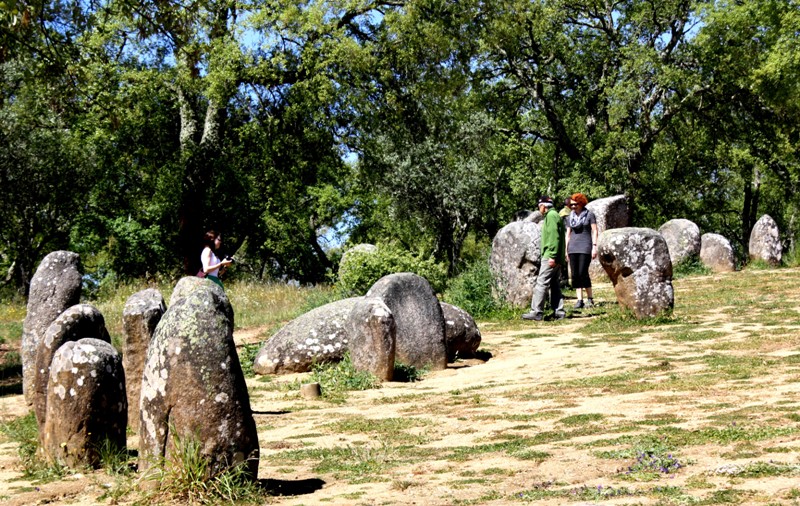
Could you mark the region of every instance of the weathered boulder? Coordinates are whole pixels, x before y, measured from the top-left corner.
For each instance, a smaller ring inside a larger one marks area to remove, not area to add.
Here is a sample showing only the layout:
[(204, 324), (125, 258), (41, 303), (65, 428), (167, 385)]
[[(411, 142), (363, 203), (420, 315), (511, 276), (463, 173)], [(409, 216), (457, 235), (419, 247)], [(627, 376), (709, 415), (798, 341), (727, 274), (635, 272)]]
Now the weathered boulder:
[(209, 280), (195, 276), (185, 276), (177, 282), (170, 297), (169, 305), (172, 306), (181, 298), (206, 285)]
[(86, 338), (67, 342), (56, 351), (51, 364), (47, 392), (45, 424), (40, 436), (41, 447), (46, 459), (73, 468), (80, 468), (85, 466), (100, 467), (100, 448), (107, 443), (123, 451), (126, 446), (127, 404), (125, 388), (125, 377), (120, 356), (110, 343), (96, 339)]
[(664, 238), (668, 247), (671, 261), (674, 267), (686, 259), (697, 258), (701, 250), (701, 236), (699, 227), (692, 221), (685, 219), (672, 219), (663, 224), (658, 230)]
[[(602, 234), (605, 230), (627, 227), (630, 225), (630, 212), (626, 195), (617, 195), (615, 196), (607, 197), (594, 200), (588, 203), (586, 207), (595, 215), (598, 229), (598, 234)], [(590, 278), (594, 280), (606, 279), (606, 272), (600, 263), (599, 257), (594, 259), (590, 263), (589, 270)]]
[(669, 258), (669, 251), (665, 240), (657, 231), (645, 228), (619, 228), (605, 231), (600, 237), (598, 248), (598, 258), (612, 282), (619, 304), (633, 311), (637, 318), (651, 317), (672, 309), (674, 305), (674, 293), (672, 283), (672, 264)]
[(234, 314), (229, 301), (222, 288), (211, 281), (198, 278), (200, 282), (196, 289), (181, 296), (168, 308), (158, 325), (148, 348), (142, 380), (140, 403), (140, 438), (139, 469), (146, 469), (160, 459), (173, 460), (177, 441), (198, 440), (202, 457), (208, 462), (207, 477), (243, 463), (253, 479), (257, 476), (259, 445), (247, 389), (233, 339)]
[(385, 276), (379, 280), (371, 287), (366, 296), (380, 298), (389, 309), (394, 317), (396, 325), (396, 346), (395, 359), (403, 364), (420, 369), (442, 370), (447, 367), (443, 312), (436, 296), (427, 280), (413, 273), (397, 273)]
[(26, 313), (21, 342), (21, 358), (23, 373), (23, 390), (27, 404), (33, 404), (32, 394), (34, 389), (36, 356), (40, 344), (50, 324), (66, 309), (78, 303), (80, 299), (82, 279), (79, 254), (67, 251), (56, 251), (46, 255), (38, 267), (31, 281)]
[(314, 363), (337, 362), (342, 359), (349, 346), (349, 338), (346, 322), (354, 306), (361, 298), (355, 297), (336, 301), (314, 309), (293, 320), (283, 327), (264, 344), (255, 357), (253, 370), (258, 374), (282, 374), (309, 371)]
[(65, 343), (86, 338), (95, 338), (110, 344), (110, 337), (107, 331), (104, 318), (98, 309), (88, 304), (78, 304), (67, 309), (58, 316), (47, 329), (45, 336), (39, 347), (36, 357), (35, 378), (32, 398), (35, 413), (40, 431), (45, 423), (47, 395), (47, 388), (50, 376), (51, 363), (56, 352)]
[(139, 402), (144, 364), (148, 347), (157, 326), (166, 310), (166, 304), (160, 292), (153, 288), (140, 291), (130, 296), (124, 306), (122, 318), (124, 340), (123, 347), (123, 364), (127, 378), (128, 418), (132, 430), (138, 433), (139, 425)]
[(733, 272), (735, 269), (735, 258), (733, 249), (728, 239), (719, 234), (711, 233), (702, 234), (701, 241), (700, 259), (702, 263), (714, 272)]
[(779, 265), (782, 257), (782, 248), (779, 231), (777, 224), (770, 216), (765, 214), (756, 223), (751, 231), (748, 248), (750, 260), (761, 260), (773, 266)]
[(497, 232), (493, 240), (489, 263), (494, 283), (495, 292), (498, 297), (517, 307), (529, 307), (540, 266), (540, 254), (541, 224), (532, 221), (524, 220), (510, 223)]
[(461, 358), (473, 358), (481, 342), (481, 333), (471, 315), (466, 311), (456, 306), (441, 301), (441, 305), (445, 322), (445, 337), (448, 362), (454, 361), (456, 357)]
[(353, 365), (357, 370), (369, 372), (382, 381), (391, 381), (394, 373), (396, 342), (396, 325), (394, 317), (388, 307), (380, 299), (366, 297), (359, 299), (352, 309), (347, 321), (347, 332), (350, 337), (349, 351)]

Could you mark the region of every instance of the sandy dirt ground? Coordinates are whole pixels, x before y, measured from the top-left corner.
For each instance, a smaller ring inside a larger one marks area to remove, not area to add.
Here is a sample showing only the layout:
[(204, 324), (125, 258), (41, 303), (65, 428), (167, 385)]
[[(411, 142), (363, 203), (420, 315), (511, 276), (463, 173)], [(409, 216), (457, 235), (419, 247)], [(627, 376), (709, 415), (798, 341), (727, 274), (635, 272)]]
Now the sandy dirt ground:
[[(273, 495), (266, 502), (284, 505), (338, 504), (401, 505), (524, 504), (514, 496), (530, 490), (575, 487), (684, 487), (697, 501), (715, 490), (738, 488), (749, 491), (733, 502), (740, 504), (796, 504), (789, 498), (800, 483), (797, 475), (745, 480), (727, 475), (724, 470), (754, 460), (800, 463), (800, 435), (793, 433), (758, 442), (757, 458), (742, 457), (741, 443), (696, 445), (680, 449), (680, 459), (687, 465), (679, 472), (648, 483), (627, 482), (620, 476), (631, 461), (597, 457), (598, 450), (616, 450), (586, 443), (654, 430), (641, 422), (672, 419), (671, 426), (687, 430), (724, 426), (721, 415), (750, 408), (754, 424), (770, 420), (760, 420), (759, 409), (800, 402), (800, 382), (791, 370), (755, 377), (746, 383), (726, 381), (685, 392), (668, 387), (678, 377), (697, 373), (698, 361), (684, 359), (700, 353), (695, 343), (663, 340), (653, 333), (633, 329), (629, 338), (612, 340), (593, 339), (581, 332), (588, 319), (576, 318), (564, 323), (524, 323), (515, 330), (494, 330), (493, 324), (482, 325), (484, 360), (459, 361), (414, 383), (389, 383), (378, 389), (351, 393), (344, 404), (302, 398), (296, 389), (276, 387), (280, 383), (304, 382), (306, 375), (283, 376), (266, 382), (257, 378), (248, 380), (261, 446), (259, 477)], [(281, 456), (296, 448), (345, 449), (391, 460), (398, 444), (371, 433), (343, 431), (342, 421), (412, 419), (420, 422), (406, 429), (412, 444), (431, 450), (429, 459), (414, 458), (388, 466), (379, 479), (372, 477), (363, 481), (335, 472), (314, 471), (317, 462), (305, 460), (289, 462)], [(115, 479), (100, 472), (77, 473), (54, 483), (34, 484), (23, 479), (14, 443), (0, 444), (0, 503), (9, 506), (43, 504), (117, 504), (99, 497), (114, 487)], [(550, 435), (566, 432), (525, 449), (542, 453), (542, 458), (516, 458), (503, 451), (476, 453), (453, 459), (451, 451), (519, 437)], [(717, 340), (732, 343), (751, 337), (754, 325), (727, 322), (710, 315), (695, 324), (695, 330), (712, 329), (722, 335)], [(624, 374), (643, 370), (654, 371), (644, 377), (632, 375), (630, 382), (647, 381), (651, 388), (622, 390), (589, 383), (575, 390), (566, 387), (587, 379)], [(5, 421), (27, 413), (22, 396), (0, 397), (0, 414)], [(603, 504), (657, 504), (657, 498), (651, 494), (602, 500)], [(584, 436), (564, 421), (577, 415), (594, 415)], [(792, 355), (797, 347), (777, 346), (762, 353), (765, 358)], [(570, 501), (563, 497), (536, 499), (536, 504), (562, 504)], [(259, 329), (237, 332), (236, 341), (250, 341)], [(120, 498), (119, 504), (132, 502), (135, 494)], [(579, 499), (571, 504), (594, 504)], [(639, 423), (636, 429), (624, 428)]]

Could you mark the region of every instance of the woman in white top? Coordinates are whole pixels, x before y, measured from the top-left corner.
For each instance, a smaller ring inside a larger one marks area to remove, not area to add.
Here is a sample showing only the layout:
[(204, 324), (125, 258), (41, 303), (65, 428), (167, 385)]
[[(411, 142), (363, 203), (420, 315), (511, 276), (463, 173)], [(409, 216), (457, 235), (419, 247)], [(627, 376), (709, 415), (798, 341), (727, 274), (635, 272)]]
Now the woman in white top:
[(202, 270), (206, 278), (224, 288), (222, 283), (219, 277), (220, 271), (224, 272), (225, 268), (233, 262), (227, 259), (221, 260), (217, 257), (215, 253), (220, 247), (222, 243), (221, 235), (213, 230), (211, 230), (205, 233), (203, 240), (204, 248), (201, 254)]

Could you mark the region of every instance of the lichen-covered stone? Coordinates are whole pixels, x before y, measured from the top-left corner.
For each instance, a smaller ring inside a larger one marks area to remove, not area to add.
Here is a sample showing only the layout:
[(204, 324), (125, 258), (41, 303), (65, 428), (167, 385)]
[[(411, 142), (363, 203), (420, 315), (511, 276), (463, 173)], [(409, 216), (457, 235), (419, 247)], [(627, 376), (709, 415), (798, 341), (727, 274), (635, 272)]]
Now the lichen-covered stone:
[(144, 364), (148, 347), (157, 326), (166, 310), (166, 305), (162, 296), (158, 290), (152, 288), (140, 291), (134, 294), (127, 300), (123, 310), (122, 318), (124, 339), (123, 348), (123, 365), (125, 369), (127, 378), (128, 418), (132, 430), (137, 433), (139, 429), (139, 402)]
[(598, 246), (598, 256), (602, 265), (613, 283), (618, 302), (623, 306), (633, 311), (637, 318), (652, 317), (672, 309), (674, 305), (674, 293), (672, 285), (672, 264), (669, 257), (669, 251), (665, 240), (657, 231), (650, 229), (630, 227), (608, 230), (601, 234)]
[(170, 297), (169, 305), (172, 306), (181, 298), (202, 287), (208, 285), (206, 284), (212, 281), (194, 276), (185, 276), (178, 281)]
[(396, 326), (396, 345), (395, 360), (404, 364), (419, 369), (443, 370), (447, 367), (443, 312), (434, 292), (427, 280), (413, 273), (398, 273), (385, 276), (379, 280), (371, 287), (366, 296), (380, 298), (389, 309), (394, 317)]
[(34, 389), (32, 398), (36, 417), (41, 431), (44, 424), (46, 414), (47, 388), (50, 375), (51, 362), (57, 350), (66, 342), (75, 341), (85, 338), (93, 338), (110, 343), (110, 337), (107, 331), (104, 318), (98, 309), (88, 304), (78, 304), (67, 309), (58, 316), (47, 329), (45, 336), (39, 347), (36, 358)]
[(23, 388), (25, 399), (29, 405), (33, 403), (33, 393), (35, 380), (36, 354), (50, 324), (66, 309), (80, 302), (82, 279), (79, 254), (67, 251), (56, 251), (47, 255), (40, 263), (31, 281), (27, 307), (27, 312), (23, 325), (21, 345), (21, 359), (23, 371)]
[(702, 263), (714, 272), (733, 272), (735, 269), (735, 258), (733, 249), (728, 239), (719, 234), (711, 233), (702, 234), (700, 257)]
[[(598, 234), (602, 234), (605, 230), (628, 227), (631, 219), (627, 196), (623, 195), (617, 195), (598, 199), (589, 202), (586, 208), (592, 212), (596, 218), (598, 230)], [(589, 270), (590, 278), (596, 281), (605, 279), (607, 275), (598, 258), (593, 259), (590, 263)]]
[(777, 224), (770, 216), (765, 214), (756, 223), (751, 231), (748, 248), (750, 260), (761, 260), (773, 266), (779, 265), (782, 257), (782, 246), (780, 240), (780, 234)]
[(387, 306), (379, 298), (360, 298), (353, 308), (347, 322), (350, 339), (350, 354), (353, 366), (358, 370), (368, 372), (383, 381), (392, 381), (395, 363), (396, 325), (393, 315)]
[[(540, 266), (540, 255), (541, 223), (526, 219), (510, 223), (497, 232), (493, 240), (489, 263), (494, 283), (494, 288), (496, 296), (512, 305), (519, 307), (529, 307)], [(537, 211), (534, 215), (542, 216)]]
[(310, 371), (314, 363), (340, 362), (349, 347), (349, 339), (346, 322), (353, 307), (362, 297), (356, 297), (336, 301), (311, 310), (288, 323), (267, 341), (258, 352), (254, 360), (254, 371), (258, 374), (281, 374)]
[(80, 468), (85, 466), (100, 467), (100, 448), (107, 443), (123, 452), (126, 446), (127, 404), (125, 389), (125, 377), (120, 356), (110, 343), (96, 339), (86, 338), (67, 342), (56, 351), (50, 367), (44, 429), (40, 432), (41, 446), (45, 459), (73, 468)]
[(472, 358), (480, 345), (482, 337), (477, 325), (471, 315), (466, 311), (456, 306), (442, 302), (440, 304), (442, 308), (445, 324), (445, 333), (448, 362), (452, 362), (457, 358)]
[(168, 461), (174, 458), (176, 441), (194, 439), (199, 440), (202, 458), (207, 459), (209, 476), (245, 462), (251, 478), (257, 476), (259, 444), (245, 380), (233, 340), (234, 315), (228, 298), (219, 286), (208, 280), (198, 278), (196, 288), (173, 300), (158, 325), (148, 348), (140, 394), (140, 469), (145, 469), (163, 457)]
[(701, 236), (699, 227), (692, 221), (685, 219), (672, 219), (663, 224), (659, 229), (659, 233), (664, 237), (668, 247), (671, 261), (674, 267), (683, 261), (698, 257), (701, 250)]

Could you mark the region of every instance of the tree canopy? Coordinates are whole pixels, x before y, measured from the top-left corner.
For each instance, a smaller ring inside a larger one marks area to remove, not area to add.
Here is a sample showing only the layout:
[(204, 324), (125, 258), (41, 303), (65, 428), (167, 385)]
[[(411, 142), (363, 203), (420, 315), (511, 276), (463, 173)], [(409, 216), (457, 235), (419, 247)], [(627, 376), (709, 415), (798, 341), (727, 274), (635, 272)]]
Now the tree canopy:
[(388, 242), (445, 263), (453, 274), (461, 267), (467, 242), (486, 242), (520, 209), (530, 207), (540, 193), (560, 197), (579, 191), (594, 199), (623, 192), (631, 198), (636, 225), (657, 227), (669, 218), (689, 217), (704, 231), (726, 234), (743, 257), (750, 229), (761, 214), (768, 213), (780, 224), (786, 246), (793, 249), (798, 228), (798, 113), (800, 4), (795, 0), (702, 1), (588, 0), (327, 0), (254, 2), (250, 0), (1, 0), (0, 13), (0, 177), (6, 191), (0, 207), (0, 262), (8, 285), (26, 288), (36, 264), (49, 250), (64, 248), (81, 252), (88, 273), (119, 278), (176, 274), (197, 270), (201, 232), (211, 227), (223, 232), (229, 252), (238, 251), (250, 275), (313, 282), (325, 280), (336, 267), (337, 251), (327, 242), (338, 231), (351, 242)]

